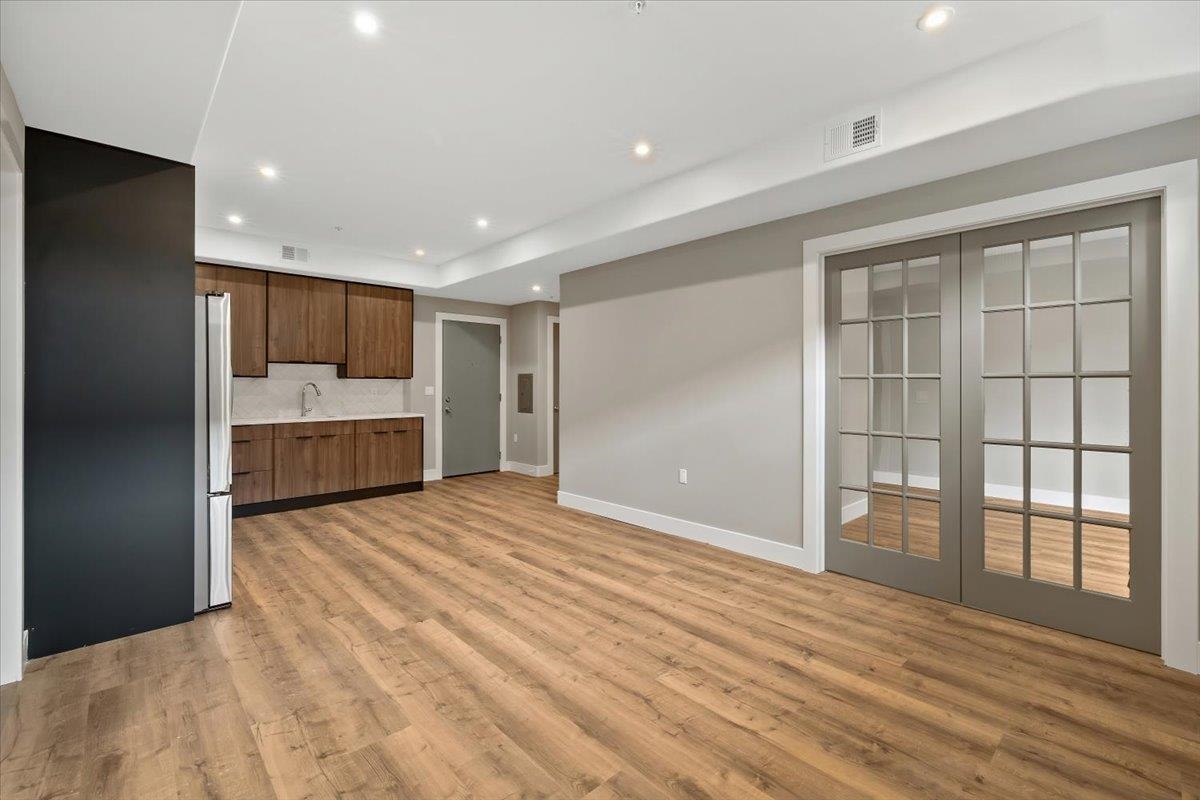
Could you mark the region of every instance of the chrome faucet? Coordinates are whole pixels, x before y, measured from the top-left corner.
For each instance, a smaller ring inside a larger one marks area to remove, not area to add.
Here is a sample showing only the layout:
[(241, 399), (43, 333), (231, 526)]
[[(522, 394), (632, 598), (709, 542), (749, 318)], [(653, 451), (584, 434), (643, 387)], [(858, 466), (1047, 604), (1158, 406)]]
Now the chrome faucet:
[(301, 392), (301, 417), (306, 416), (314, 410), (309, 404), (308, 406), (307, 393), (310, 386), (315, 391), (317, 398), (322, 395), (321, 391), (315, 383), (310, 381), (303, 385)]

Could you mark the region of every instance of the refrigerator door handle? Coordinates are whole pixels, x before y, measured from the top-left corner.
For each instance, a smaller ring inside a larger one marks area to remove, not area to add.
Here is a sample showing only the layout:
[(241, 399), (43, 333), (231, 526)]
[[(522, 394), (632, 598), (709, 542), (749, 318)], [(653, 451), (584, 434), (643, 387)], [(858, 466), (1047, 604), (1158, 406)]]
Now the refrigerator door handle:
[(208, 431), (209, 453), (209, 493), (230, 492), (232, 483), (232, 455), (231, 428), (232, 406), (232, 375), (230, 331), (231, 327), (230, 300), (229, 295), (215, 295), (207, 298)]

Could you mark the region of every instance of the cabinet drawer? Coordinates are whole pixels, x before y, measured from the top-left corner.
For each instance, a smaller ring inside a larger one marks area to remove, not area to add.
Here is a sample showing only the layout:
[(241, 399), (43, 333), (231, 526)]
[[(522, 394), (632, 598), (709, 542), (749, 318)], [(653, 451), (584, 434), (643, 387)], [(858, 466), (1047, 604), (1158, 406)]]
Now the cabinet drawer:
[(412, 417), (406, 418), (397, 418), (362, 420), (358, 420), (354, 422), (356, 434), (382, 432), (405, 431), (416, 429), (420, 427), (421, 419)]
[(300, 438), (315, 436), (350, 435), (354, 433), (354, 421), (324, 421), (320, 422), (278, 424), (274, 426), (274, 439)]
[(232, 441), (237, 442), (263, 440), (269, 440), (273, 438), (273, 425), (266, 424), (264, 425), (238, 425), (232, 426)]
[(234, 475), (232, 489), (232, 505), (239, 505), (269, 501), (273, 499), (272, 472), (268, 470), (250, 472)]
[(234, 474), (238, 474), (261, 471), (268, 471), (272, 469), (272, 441), (268, 439), (258, 439), (249, 441), (234, 441), (232, 447), (232, 465)]

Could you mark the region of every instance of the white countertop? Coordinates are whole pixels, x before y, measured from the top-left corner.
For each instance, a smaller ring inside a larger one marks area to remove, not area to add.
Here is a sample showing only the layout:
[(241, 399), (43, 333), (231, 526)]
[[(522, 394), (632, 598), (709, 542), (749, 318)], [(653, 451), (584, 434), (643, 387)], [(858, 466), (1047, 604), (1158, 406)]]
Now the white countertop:
[(314, 422), (330, 422), (362, 420), (408, 418), (423, 418), (425, 414), (409, 412), (391, 412), (389, 413), (359, 414), (335, 415), (331, 416), (312, 414), (303, 417), (299, 416), (291, 416), (260, 418), (233, 419), (231, 424), (235, 426), (273, 424), (307, 423)]

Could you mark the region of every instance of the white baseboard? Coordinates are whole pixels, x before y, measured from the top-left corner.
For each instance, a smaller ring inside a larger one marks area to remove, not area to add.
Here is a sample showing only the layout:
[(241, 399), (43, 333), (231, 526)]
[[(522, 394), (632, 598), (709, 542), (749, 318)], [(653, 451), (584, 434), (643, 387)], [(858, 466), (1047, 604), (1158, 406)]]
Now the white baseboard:
[(560, 505), (675, 536), (712, 545), (723, 549), (812, 572), (820, 571), (812, 564), (812, 553), (799, 546), (781, 543), (750, 535), (579, 495), (560, 491), (557, 496)]
[[(1120, 514), (1129, 514), (1129, 499), (1098, 495), (1084, 494), (1081, 499), (1084, 508), (1088, 510)], [(1031, 503), (1072, 508), (1074, 503), (1074, 496), (1069, 492), (1031, 488)], [(986, 483), (984, 489), (986, 496), (1021, 502), (1023, 498), (1023, 490), (1021, 486), (993, 483)], [(940, 489), (938, 477), (912, 474), (910, 478), (910, 485), (920, 488), (932, 490)], [(898, 472), (876, 470), (873, 476), (876, 482), (900, 486), (902, 478)], [(862, 501), (843, 505), (843, 523), (866, 513), (865, 505), (861, 510), (852, 508)]]
[(553, 471), (551, 465), (547, 464), (541, 465), (532, 465), (520, 462), (512, 461), (507, 461), (501, 463), (501, 471), (510, 471), (533, 477), (545, 477), (551, 475)]
[(866, 497), (843, 505), (841, 522), (843, 525), (868, 513), (868, 501)]
[(425, 469), (423, 475), (423, 482), (439, 481), (442, 477), (438, 468), (433, 468), (431, 469)]

